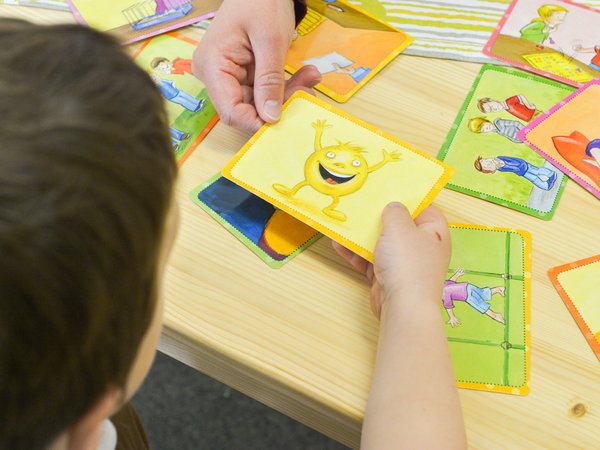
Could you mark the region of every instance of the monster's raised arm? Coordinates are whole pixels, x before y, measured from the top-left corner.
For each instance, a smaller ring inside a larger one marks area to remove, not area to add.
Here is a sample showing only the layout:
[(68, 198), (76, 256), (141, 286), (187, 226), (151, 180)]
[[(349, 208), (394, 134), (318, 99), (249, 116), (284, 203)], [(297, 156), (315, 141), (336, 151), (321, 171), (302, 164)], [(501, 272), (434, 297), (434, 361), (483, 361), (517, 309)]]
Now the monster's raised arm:
[(374, 165), (369, 167), (368, 172), (369, 173), (370, 173), (382, 167), (389, 162), (394, 162), (399, 161), (401, 160), (401, 156), (399, 152), (397, 151), (388, 152), (384, 149), (382, 150), (383, 154), (383, 160), (378, 163)]
[(315, 152), (319, 151), (322, 149), (321, 140), (323, 132), (325, 128), (331, 128), (331, 125), (327, 125), (326, 120), (316, 120), (315, 122), (311, 123), (312, 127), (316, 129), (314, 145)]

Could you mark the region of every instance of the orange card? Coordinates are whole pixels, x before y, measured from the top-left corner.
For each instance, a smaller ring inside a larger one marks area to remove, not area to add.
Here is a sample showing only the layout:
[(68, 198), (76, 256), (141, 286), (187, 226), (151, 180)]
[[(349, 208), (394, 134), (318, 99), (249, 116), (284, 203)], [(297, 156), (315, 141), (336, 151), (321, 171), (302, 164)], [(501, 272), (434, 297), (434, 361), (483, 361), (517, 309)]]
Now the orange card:
[(549, 270), (549, 275), (557, 290), (596, 355), (600, 360), (600, 254), (585, 259), (553, 268)]

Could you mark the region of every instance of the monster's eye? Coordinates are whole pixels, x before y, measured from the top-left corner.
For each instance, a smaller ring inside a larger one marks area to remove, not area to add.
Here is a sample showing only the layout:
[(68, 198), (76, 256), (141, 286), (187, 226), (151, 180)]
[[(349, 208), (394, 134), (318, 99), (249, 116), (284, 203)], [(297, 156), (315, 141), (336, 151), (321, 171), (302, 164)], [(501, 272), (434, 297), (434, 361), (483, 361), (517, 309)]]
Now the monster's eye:
[(334, 152), (328, 152), (327, 154), (326, 152), (326, 157), (332, 159), (336, 156)]
[(359, 167), (361, 166), (361, 162), (358, 160), (354, 160), (353, 159), (352, 164), (355, 167)]

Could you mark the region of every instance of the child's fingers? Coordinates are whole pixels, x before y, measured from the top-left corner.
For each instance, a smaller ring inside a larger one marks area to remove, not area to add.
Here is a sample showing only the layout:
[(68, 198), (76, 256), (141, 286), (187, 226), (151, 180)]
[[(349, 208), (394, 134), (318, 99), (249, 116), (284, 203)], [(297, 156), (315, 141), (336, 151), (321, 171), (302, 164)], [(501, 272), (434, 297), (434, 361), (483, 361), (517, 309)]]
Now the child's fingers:
[(332, 240), (332, 245), (334, 249), (342, 258), (350, 263), (354, 269), (358, 271), (363, 274), (368, 275), (369, 267), (371, 264), (363, 258), (353, 252), (347, 248), (336, 242)]

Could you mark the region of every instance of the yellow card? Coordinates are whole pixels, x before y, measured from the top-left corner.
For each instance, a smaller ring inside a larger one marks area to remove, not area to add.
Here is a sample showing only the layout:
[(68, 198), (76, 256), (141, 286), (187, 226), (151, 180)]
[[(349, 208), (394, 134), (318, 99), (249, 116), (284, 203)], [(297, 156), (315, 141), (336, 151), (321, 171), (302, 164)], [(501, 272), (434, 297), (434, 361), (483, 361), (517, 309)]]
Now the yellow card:
[(536, 54), (532, 54), (522, 55), (523, 60), (524, 59), (533, 67), (540, 70), (558, 75), (560, 77), (575, 81), (579, 83), (586, 83), (595, 78), (588, 73), (581, 71), (576, 64), (562, 54), (556, 53), (540, 53)]
[(404, 203), (414, 217), (428, 205), (448, 181), (453, 171), (449, 166), (364, 122), (302, 91), (296, 93), (285, 103), (281, 121), (274, 125), (264, 125), (221, 172), (224, 176), (340, 243), (372, 262), (374, 249), (380, 230), (380, 215), (386, 204), (395, 200)]

